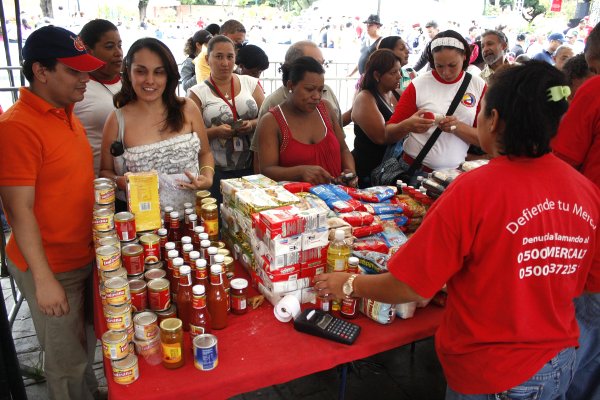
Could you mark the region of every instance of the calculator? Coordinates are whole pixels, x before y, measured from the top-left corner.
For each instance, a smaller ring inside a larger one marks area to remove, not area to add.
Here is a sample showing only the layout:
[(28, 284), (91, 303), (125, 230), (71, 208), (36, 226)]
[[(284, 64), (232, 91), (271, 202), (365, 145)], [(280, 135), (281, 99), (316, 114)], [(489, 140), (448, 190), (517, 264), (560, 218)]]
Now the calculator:
[(296, 330), (313, 335), (346, 344), (350, 344), (354, 343), (360, 333), (361, 327), (358, 325), (333, 316), (319, 309), (306, 309), (300, 313), (294, 321), (294, 326)]

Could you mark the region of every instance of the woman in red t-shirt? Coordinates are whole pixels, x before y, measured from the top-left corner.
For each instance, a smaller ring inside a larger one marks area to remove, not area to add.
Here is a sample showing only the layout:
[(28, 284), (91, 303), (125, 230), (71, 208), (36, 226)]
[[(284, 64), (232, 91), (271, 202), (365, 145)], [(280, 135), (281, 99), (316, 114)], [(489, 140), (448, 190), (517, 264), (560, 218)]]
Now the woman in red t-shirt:
[[(257, 127), (260, 167), (261, 173), (277, 181), (301, 181), (317, 184), (329, 183), (341, 176), (342, 172), (355, 175), (355, 166), (353, 158), (344, 140), (344, 135), (331, 104), (322, 99), (324, 84), (324, 68), (312, 57), (301, 57), (289, 65), (283, 64), (282, 69), (283, 80), (289, 92), (286, 101), (273, 108), (261, 118)], [(352, 180), (351, 184), (356, 185), (356, 179)]]

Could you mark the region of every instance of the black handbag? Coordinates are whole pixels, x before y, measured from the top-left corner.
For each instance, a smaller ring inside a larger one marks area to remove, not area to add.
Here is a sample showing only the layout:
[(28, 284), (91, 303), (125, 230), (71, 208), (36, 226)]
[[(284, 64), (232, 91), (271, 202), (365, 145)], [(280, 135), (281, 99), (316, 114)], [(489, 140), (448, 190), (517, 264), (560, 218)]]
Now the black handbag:
[[(417, 176), (426, 176), (427, 174), (421, 171), (422, 162), (437, 140), (443, 131), (438, 126), (431, 135), (413, 162), (407, 170), (406, 163), (400, 160), (404, 152), (397, 155), (393, 154), (394, 145), (390, 145), (386, 151), (382, 163), (371, 172), (371, 181), (372, 185), (395, 185), (399, 179), (408, 184), (414, 186), (417, 182)], [(463, 96), (472, 77), (470, 73), (465, 72), (465, 76), (461, 85), (451, 103), (446, 114), (448, 116), (453, 114)]]

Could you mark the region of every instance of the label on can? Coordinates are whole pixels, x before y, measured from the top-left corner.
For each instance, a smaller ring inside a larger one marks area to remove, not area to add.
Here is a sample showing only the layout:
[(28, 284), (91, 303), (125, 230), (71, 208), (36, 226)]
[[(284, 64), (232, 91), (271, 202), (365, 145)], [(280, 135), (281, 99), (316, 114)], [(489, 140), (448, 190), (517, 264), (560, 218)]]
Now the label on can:
[(132, 321), (131, 316), (131, 307), (126, 304), (121, 306), (111, 306), (109, 305), (104, 308), (104, 314), (108, 330), (123, 330), (127, 328), (131, 325)]
[(144, 252), (145, 263), (155, 263), (160, 261), (160, 244), (159, 246), (160, 241), (158, 236), (154, 234), (147, 234), (140, 237), (140, 243), (142, 244)]
[(108, 231), (114, 229), (114, 215), (112, 211), (108, 209), (99, 209), (94, 212), (93, 215), (92, 225), (94, 230), (99, 231)]
[(169, 344), (161, 343), (163, 351), (163, 361), (166, 363), (177, 363), (181, 361), (182, 355), (182, 351), (181, 344), (177, 343)]
[(131, 296), (130, 295), (129, 285), (127, 280), (123, 278), (119, 277), (108, 279), (105, 283), (106, 303), (112, 305), (121, 305), (130, 301)]
[(217, 338), (211, 334), (202, 334), (197, 336), (193, 339), (194, 355), (194, 364), (197, 369), (205, 371), (211, 370), (217, 367), (218, 361)]
[(136, 238), (136, 231), (135, 218), (133, 214), (128, 212), (121, 212), (116, 214), (114, 218), (115, 229), (121, 241), (130, 241)]
[(113, 360), (117, 360), (125, 358), (129, 353), (129, 344), (127, 334), (113, 331), (110, 330), (105, 332), (102, 336), (102, 343), (103, 353), (106, 358)]
[(137, 358), (134, 354), (130, 354), (128, 357), (123, 360), (115, 361), (112, 362), (113, 376), (114, 381), (119, 384), (125, 385), (130, 384), (136, 381), (139, 377), (139, 370)]
[[(122, 262), (124, 266), (127, 271), (127, 275), (137, 275), (143, 273), (145, 269), (145, 258), (142, 246), (134, 244), (135, 245), (129, 245), (124, 247), (122, 253)], [(140, 251), (135, 251), (139, 248)]]
[(121, 257), (119, 249), (113, 246), (103, 246), (96, 249), (96, 261), (98, 269), (102, 271), (112, 271), (116, 270), (121, 267)]
[[(170, 306), (170, 292), (168, 283), (169, 282), (162, 278), (151, 281), (148, 284), (150, 309), (160, 311), (168, 309)], [(166, 282), (166, 285), (160, 285), (155, 281), (162, 281)]]
[(102, 205), (107, 205), (113, 203), (115, 200), (115, 188), (111, 181), (111, 183), (103, 183), (95, 184), (95, 203)]
[(148, 291), (144, 290), (136, 293), (131, 292), (131, 303), (134, 312), (139, 312), (144, 310), (148, 308), (148, 299), (147, 292)]

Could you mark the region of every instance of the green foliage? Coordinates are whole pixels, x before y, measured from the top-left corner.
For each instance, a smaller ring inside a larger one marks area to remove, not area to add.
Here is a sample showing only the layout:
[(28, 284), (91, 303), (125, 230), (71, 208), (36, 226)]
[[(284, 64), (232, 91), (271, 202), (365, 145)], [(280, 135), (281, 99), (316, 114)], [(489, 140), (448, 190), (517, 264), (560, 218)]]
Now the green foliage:
[(529, 24), (538, 16), (547, 12), (547, 7), (541, 4), (539, 0), (524, 0), (522, 12), (522, 16)]
[(277, 8), (281, 10), (295, 12), (293, 13), (298, 13), (303, 10), (308, 8), (317, 0), (238, 0), (238, 4), (245, 6), (249, 6), (256, 5), (260, 6), (265, 5), (271, 7)]
[(507, 8), (511, 8), (511, 10), (514, 6), (514, 0), (499, 0), (499, 5), (502, 9)]
[(181, 5), (214, 5), (216, 4), (216, 0), (182, 0), (180, 1)]

